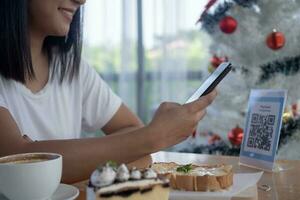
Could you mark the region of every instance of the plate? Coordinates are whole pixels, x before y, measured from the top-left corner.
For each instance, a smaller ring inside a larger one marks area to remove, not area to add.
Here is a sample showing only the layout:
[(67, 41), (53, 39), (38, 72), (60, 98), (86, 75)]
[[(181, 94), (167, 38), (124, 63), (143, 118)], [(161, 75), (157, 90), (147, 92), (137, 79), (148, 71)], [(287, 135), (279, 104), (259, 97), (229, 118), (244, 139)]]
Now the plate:
[(60, 184), (56, 191), (55, 192), (50, 199), (53, 200), (74, 200), (79, 194), (79, 190), (75, 187), (71, 185), (64, 184)]
[[(50, 199), (51, 200), (73, 200), (78, 197), (79, 193), (79, 190), (75, 187), (71, 185), (64, 184), (60, 184), (55, 192)], [(1, 194), (0, 195), (0, 200), (9, 200)]]

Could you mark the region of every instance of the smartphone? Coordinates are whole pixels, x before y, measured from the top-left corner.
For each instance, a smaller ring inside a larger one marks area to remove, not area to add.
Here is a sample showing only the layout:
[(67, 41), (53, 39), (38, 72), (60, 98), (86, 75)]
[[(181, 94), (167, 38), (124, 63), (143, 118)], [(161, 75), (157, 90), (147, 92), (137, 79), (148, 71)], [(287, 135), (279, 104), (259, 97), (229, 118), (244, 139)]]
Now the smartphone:
[(231, 71), (232, 67), (231, 63), (227, 62), (224, 62), (220, 64), (216, 69), (205, 81), (195, 92), (185, 103), (189, 103), (194, 101), (198, 99), (198, 98), (207, 94), (211, 92), (226, 75)]

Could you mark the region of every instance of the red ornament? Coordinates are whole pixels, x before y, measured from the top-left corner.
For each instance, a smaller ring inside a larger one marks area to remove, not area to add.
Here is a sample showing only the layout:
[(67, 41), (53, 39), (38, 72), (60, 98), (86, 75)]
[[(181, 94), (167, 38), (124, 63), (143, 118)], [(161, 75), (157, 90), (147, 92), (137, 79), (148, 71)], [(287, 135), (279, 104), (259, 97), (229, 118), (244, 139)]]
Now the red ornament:
[(273, 50), (278, 50), (282, 48), (285, 44), (285, 37), (283, 33), (281, 32), (277, 32), (274, 28), (273, 32), (268, 35), (266, 39), (266, 43), (269, 48)]
[(228, 133), (228, 138), (231, 144), (234, 146), (240, 147), (241, 143), (242, 143), (243, 135), (243, 129), (241, 129), (238, 125)]
[(295, 104), (292, 104), (291, 108), (292, 106), (292, 112), (294, 117), (298, 116), (299, 114), (299, 109), (298, 111), (299, 107), (298, 109), (298, 103), (293, 103)]
[(226, 57), (218, 57), (215, 55), (211, 58), (210, 62), (212, 66), (216, 69), (222, 62), (227, 62), (228, 60), (228, 58)]
[(227, 62), (228, 60), (228, 58), (226, 57), (219, 57), (215, 55), (211, 58), (210, 63), (210, 67), (209, 65), (208, 70), (211, 74), (222, 62)]
[(226, 34), (232, 34), (236, 29), (238, 25), (238, 23), (233, 17), (229, 16), (225, 16), (219, 23), (219, 26), (222, 32)]
[(205, 13), (207, 13), (207, 12), (210, 8), (212, 6), (215, 4), (217, 0), (208, 0), (210, 1), (206, 4), (205, 8), (200, 17), (197, 21), (196, 24), (200, 22), (201, 20), (202, 22), (202, 18)]
[(221, 141), (221, 137), (217, 134), (214, 134), (214, 133), (209, 137), (208, 142), (208, 144), (214, 144), (220, 141)]

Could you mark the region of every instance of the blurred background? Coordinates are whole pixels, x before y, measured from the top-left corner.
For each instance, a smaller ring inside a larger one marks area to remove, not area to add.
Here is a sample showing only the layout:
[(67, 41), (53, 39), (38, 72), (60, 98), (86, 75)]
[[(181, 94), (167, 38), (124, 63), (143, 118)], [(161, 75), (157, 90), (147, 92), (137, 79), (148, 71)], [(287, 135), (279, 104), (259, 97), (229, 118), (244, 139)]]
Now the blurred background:
[[(298, 73), (300, 65), (300, 40), (299, 11), (300, 1), (293, 0), (172, 0), (87, 0), (84, 10), (84, 57), (123, 100), (145, 123), (149, 122), (160, 103), (164, 101), (170, 101), (182, 103), (199, 87), (204, 79), (223, 61), (228, 60), (234, 64), (235, 70), (219, 85), (219, 97), (208, 110), (207, 116), (201, 121), (197, 130), (189, 139), (169, 149), (171, 151), (232, 155), (238, 155), (242, 137), (248, 98), (251, 89), (264, 88), (279, 88), (288, 90), (288, 100), (285, 112), (279, 147), (278, 156), (287, 159), (300, 159), (300, 123), (298, 106), (300, 77)], [(87, 138), (102, 133), (82, 133)]]
[[(206, 2), (202, 0), (190, 0), (186, 1), (178, 0), (147, 0), (142, 2), (141, 12), (138, 16), (138, 6), (136, 0), (90, 0), (86, 2), (85, 11), (85, 24), (84, 33), (85, 39), (84, 56), (88, 61), (102, 76), (122, 98), (127, 105), (140, 116), (144, 122), (149, 122), (156, 107), (163, 101), (174, 101), (183, 103), (190, 93), (198, 87), (199, 87), (203, 69), (202, 68), (206, 69), (207, 58), (209, 55), (205, 43), (205, 36), (200, 32), (196, 22), (200, 13)], [(138, 34), (142, 34), (143, 39), (142, 44), (144, 49), (139, 51), (138, 47)], [(142, 30), (138, 29), (138, 20), (141, 20)]]

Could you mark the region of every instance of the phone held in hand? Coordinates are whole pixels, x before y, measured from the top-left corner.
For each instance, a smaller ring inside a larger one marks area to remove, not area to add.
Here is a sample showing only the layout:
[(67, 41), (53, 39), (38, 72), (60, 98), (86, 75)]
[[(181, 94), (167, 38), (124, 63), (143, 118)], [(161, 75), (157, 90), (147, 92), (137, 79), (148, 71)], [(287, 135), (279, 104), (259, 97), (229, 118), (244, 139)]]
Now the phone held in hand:
[(220, 64), (216, 69), (204, 82), (196, 91), (185, 103), (189, 103), (194, 101), (198, 99), (198, 98), (207, 94), (211, 92), (226, 75), (231, 71), (232, 67), (231, 63), (227, 62), (224, 62)]

